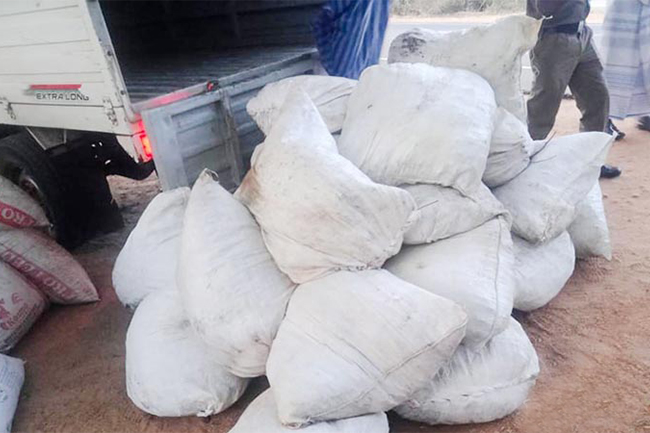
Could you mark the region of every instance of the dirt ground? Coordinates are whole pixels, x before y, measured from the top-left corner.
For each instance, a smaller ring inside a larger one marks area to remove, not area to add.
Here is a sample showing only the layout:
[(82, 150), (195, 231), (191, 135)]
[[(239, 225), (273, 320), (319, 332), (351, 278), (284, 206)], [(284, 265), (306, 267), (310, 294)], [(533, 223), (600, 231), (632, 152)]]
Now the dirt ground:
[[(526, 405), (516, 414), (500, 421), (477, 426), (432, 427), (406, 422), (391, 415), (392, 432), (573, 433), (650, 433), (650, 230), (647, 225), (650, 208), (650, 134), (637, 131), (630, 120), (622, 125), (629, 137), (613, 147), (609, 160), (625, 169), (620, 179), (602, 182), (615, 255), (611, 262), (596, 260), (579, 262), (575, 274), (560, 295), (546, 307), (520, 318), (539, 354), (542, 373)], [(14, 422), (15, 432), (227, 432), (247, 404), (267, 386), (263, 379), (256, 380), (241, 401), (224, 413), (209, 419), (188, 418), (164, 419), (144, 414), (131, 404), (125, 393), (124, 340), (131, 314), (119, 305), (111, 285), (111, 270), (116, 255), (142, 210), (158, 190), (155, 178), (139, 183), (117, 178), (110, 180), (115, 196), (124, 210), (128, 228), (91, 242), (75, 253), (94, 281), (102, 297), (101, 302), (92, 305), (71, 307), (52, 307), (11, 354), (25, 360), (27, 376)], [(564, 101), (557, 128), (559, 134), (577, 131), (578, 114), (572, 101)], [(146, 267), (148, 258), (142, 256), (142, 265)]]

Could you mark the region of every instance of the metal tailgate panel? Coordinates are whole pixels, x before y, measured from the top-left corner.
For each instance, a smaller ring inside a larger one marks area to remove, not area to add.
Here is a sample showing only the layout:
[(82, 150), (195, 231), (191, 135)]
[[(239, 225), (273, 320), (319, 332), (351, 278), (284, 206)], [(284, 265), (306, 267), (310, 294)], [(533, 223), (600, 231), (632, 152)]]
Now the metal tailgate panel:
[(143, 111), (142, 116), (147, 133), (150, 139), (159, 178), (164, 191), (185, 186), (191, 186), (205, 167), (218, 173), (221, 185), (228, 190), (234, 190), (239, 184), (242, 175), (241, 158), (236, 127), (232, 118), (229, 97), (222, 89), (197, 96), (168, 105)]

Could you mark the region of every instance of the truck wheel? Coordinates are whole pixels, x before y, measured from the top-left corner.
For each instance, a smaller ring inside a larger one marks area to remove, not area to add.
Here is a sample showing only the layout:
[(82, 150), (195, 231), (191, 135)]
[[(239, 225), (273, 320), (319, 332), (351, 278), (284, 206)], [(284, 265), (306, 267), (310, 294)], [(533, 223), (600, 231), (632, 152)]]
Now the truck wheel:
[(70, 248), (77, 246), (98, 232), (118, 228), (123, 225), (119, 211), (113, 200), (104, 175), (100, 168), (62, 165), (57, 159), (49, 156), (26, 131), (16, 134), (0, 139), (0, 174), (17, 184), (42, 205), (51, 223), (51, 234), (64, 246)]

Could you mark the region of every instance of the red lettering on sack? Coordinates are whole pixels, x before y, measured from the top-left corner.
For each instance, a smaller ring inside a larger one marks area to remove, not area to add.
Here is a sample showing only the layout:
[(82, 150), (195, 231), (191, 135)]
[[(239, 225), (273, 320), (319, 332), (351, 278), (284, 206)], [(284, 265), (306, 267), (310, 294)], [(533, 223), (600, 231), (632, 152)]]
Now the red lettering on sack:
[(6, 250), (0, 254), (0, 259), (13, 267), (33, 281), (36, 285), (45, 290), (55, 298), (64, 300), (75, 297), (75, 291), (69, 287), (56, 277), (47, 272), (9, 248), (5, 246)]
[(0, 223), (4, 224), (11, 227), (16, 228), (30, 227), (35, 225), (36, 221), (35, 219), (26, 213), (14, 207), (0, 201)]

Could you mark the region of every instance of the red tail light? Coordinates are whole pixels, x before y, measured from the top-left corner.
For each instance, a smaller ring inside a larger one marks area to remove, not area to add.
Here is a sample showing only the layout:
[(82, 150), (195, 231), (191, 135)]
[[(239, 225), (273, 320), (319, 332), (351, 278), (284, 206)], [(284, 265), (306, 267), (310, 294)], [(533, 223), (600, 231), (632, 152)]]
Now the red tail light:
[(149, 138), (144, 127), (144, 124), (141, 120), (138, 125), (138, 126), (141, 131), (138, 135), (142, 148), (144, 155), (149, 159), (153, 158), (152, 146)]

